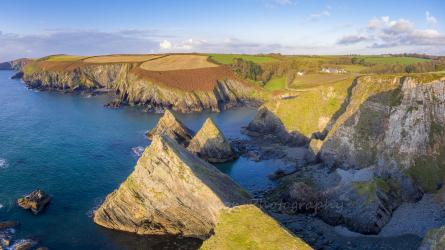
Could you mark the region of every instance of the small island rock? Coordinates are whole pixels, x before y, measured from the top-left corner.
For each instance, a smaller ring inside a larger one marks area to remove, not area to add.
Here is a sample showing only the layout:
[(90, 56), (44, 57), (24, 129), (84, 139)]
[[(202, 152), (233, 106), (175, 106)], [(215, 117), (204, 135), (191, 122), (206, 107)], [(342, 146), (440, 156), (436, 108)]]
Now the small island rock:
[(35, 214), (39, 214), (45, 207), (49, 202), (51, 200), (51, 196), (45, 193), (45, 192), (41, 190), (37, 190), (27, 196), (18, 200), (18, 205), (23, 208), (25, 209), (29, 209)]

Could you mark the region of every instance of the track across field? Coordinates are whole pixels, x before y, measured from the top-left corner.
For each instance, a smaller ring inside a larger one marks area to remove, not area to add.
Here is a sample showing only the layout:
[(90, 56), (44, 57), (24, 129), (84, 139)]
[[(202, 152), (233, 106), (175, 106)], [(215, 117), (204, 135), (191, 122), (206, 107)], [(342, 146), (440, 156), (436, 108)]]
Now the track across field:
[(165, 71), (178, 70), (193, 69), (215, 67), (219, 66), (215, 64), (207, 61), (207, 56), (192, 55), (170, 55), (168, 56), (153, 60), (142, 63), (140, 66), (141, 69), (152, 71)]
[(164, 55), (111, 55), (107, 56), (97, 56), (88, 58), (84, 60), (84, 62), (93, 63), (109, 63), (130, 62), (142, 62), (153, 59), (163, 56)]

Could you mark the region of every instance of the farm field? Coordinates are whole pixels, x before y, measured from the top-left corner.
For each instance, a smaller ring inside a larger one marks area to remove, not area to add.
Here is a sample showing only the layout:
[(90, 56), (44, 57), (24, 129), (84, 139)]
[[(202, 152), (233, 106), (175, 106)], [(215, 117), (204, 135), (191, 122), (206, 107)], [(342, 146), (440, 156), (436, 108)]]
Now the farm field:
[(79, 61), (85, 58), (90, 57), (88, 56), (84, 56), (66, 55), (54, 55), (56, 56), (51, 56), (45, 61), (52, 62), (61, 62), (66, 61), (70, 62)]
[(308, 61), (321, 61), (326, 62), (330, 60), (330, 58), (318, 57), (308, 57), (292, 56), (288, 56), (290, 57), (297, 60)]
[(347, 73), (358, 73), (365, 69), (369, 68), (364, 66), (358, 65), (337, 65), (337, 68), (343, 69), (347, 71)]
[(365, 62), (375, 63), (379, 62), (388, 63), (394, 64), (392, 63), (398, 62), (407, 65), (412, 63), (429, 61), (431, 60), (418, 58), (408, 57), (381, 57), (379, 58), (365, 58)]
[(283, 90), (285, 88), (284, 84), (285, 84), (286, 77), (273, 77), (265, 84), (264, 88), (269, 91), (279, 90)]
[(207, 56), (191, 55), (169, 55), (169, 56), (150, 61), (141, 64), (140, 68), (145, 70), (156, 71), (165, 71), (176, 70), (193, 69), (213, 67), (218, 67), (218, 65), (207, 61)]
[(84, 62), (95, 63), (109, 63), (128, 62), (142, 62), (160, 57), (163, 55), (110, 55), (108, 56), (96, 56), (85, 59)]
[(350, 77), (349, 75), (341, 74), (311, 74), (309, 75), (296, 77), (294, 81), (290, 84), (289, 89), (305, 89), (310, 88), (317, 87), (324, 84), (333, 82), (349, 78)]
[(202, 54), (211, 56), (212, 59), (220, 63), (225, 64), (231, 64), (234, 58), (241, 58), (244, 60), (252, 61), (255, 63), (265, 63), (278, 61), (276, 59), (268, 57), (263, 57), (246, 55), (226, 54)]

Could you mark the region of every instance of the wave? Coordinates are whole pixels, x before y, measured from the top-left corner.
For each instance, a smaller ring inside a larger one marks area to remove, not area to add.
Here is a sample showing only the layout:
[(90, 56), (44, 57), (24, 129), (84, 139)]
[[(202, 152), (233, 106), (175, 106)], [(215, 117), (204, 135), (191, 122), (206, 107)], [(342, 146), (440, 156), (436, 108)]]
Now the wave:
[(6, 160), (5, 159), (1, 159), (0, 157), (0, 168), (5, 168), (9, 167), (9, 166)]
[(145, 148), (141, 146), (137, 146), (137, 147), (132, 148), (133, 152), (138, 156), (142, 156), (142, 155), (145, 150)]

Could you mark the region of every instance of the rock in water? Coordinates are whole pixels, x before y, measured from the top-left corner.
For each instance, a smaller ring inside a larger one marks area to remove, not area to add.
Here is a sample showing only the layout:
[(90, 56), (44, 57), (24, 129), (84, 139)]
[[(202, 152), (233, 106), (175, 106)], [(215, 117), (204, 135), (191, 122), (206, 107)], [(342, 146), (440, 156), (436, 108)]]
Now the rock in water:
[(108, 228), (132, 232), (137, 234), (158, 235), (167, 234), (206, 239), (212, 235), (219, 214), (222, 209), (248, 203), (252, 196), (249, 192), (240, 186), (228, 176), (209, 164), (203, 161), (165, 134), (154, 136), (152, 144), (145, 151), (139, 159), (134, 171), (122, 185), (107, 197), (104, 203), (97, 211), (94, 218), (95, 223)]
[(173, 139), (177, 142), (185, 147), (189, 145), (193, 137), (196, 133), (185, 126), (170, 110), (166, 110), (164, 115), (159, 121), (156, 127), (150, 131), (146, 133), (149, 140), (153, 140), (155, 135), (159, 135), (163, 133)]
[(37, 214), (41, 212), (49, 201), (51, 200), (51, 196), (45, 193), (45, 192), (41, 190), (37, 190), (25, 197), (18, 200), (18, 205), (21, 207), (25, 209), (29, 209), (35, 214)]
[(0, 231), (4, 231), (11, 228), (15, 227), (17, 224), (18, 223), (12, 220), (11, 221), (5, 222), (0, 222)]
[(207, 162), (225, 162), (233, 160), (239, 156), (229, 143), (223, 134), (211, 118), (208, 118), (201, 129), (198, 132), (191, 142), (187, 149), (188, 150)]

